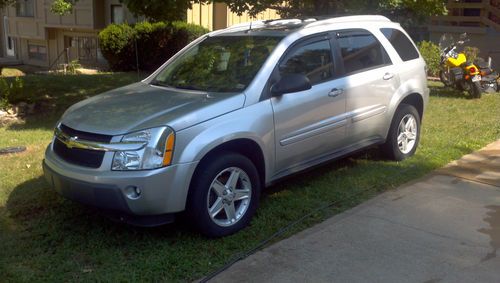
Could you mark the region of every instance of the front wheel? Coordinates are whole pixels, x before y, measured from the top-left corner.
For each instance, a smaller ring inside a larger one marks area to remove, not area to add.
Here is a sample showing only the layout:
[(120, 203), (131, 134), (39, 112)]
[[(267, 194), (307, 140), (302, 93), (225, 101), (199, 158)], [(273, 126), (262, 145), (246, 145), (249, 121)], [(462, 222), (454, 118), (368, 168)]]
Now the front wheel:
[(480, 82), (468, 82), (468, 91), (472, 98), (481, 98), (482, 94), (482, 88)]
[(449, 78), (449, 72), (444, 70), (440, 70), (439, 72), (439, 76), (440, 80), (445, 86), (450, 87), (453, 85), (453, 84)]
[(420, 115), (414, 106), (406, 104), (401, 104), (395, 114), (390, 127), (386, 142), (382, 146), (383, 151), (389, 159), (400, 161), (412, 156), (415, 152), (419, 143), (420, 133)]
[(210, 237), (220, 237), (232, 234), (240, 230), (248, 225), (255, 212), (259, 202), (260, 192), (260, 179), (257, 170), (252, 162), (246, 157), (237, 153), (223, 152), (203, 162), (202, 162), (193, 179), (190, 189), (188, 200), (187, 214), (192, 224), (203, 234)]

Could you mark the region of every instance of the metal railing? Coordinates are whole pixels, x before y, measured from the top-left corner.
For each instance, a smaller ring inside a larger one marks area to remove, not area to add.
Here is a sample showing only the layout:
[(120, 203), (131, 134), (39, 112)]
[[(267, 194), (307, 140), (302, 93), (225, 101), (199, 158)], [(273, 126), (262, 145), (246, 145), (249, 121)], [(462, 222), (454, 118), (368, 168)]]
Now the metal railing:
[(69, 64), (69, 48), (65, 48), (64, 50), (60, 52), (56, 59), (52, 62), (48, 69), (51, 70), (53, 70), (53, 68), (59, 61), (64, 54), (65, 56), (65, 60), (64, 64)]
[(448, 15), (431, 17), (431, 21), (432, 25), (449, 26), (483, 27), (490, 27), (500, 32), (500, 0), (484, 0), (474, 3), (458, 2), (454, 0), (449, 0), (447, 4)]

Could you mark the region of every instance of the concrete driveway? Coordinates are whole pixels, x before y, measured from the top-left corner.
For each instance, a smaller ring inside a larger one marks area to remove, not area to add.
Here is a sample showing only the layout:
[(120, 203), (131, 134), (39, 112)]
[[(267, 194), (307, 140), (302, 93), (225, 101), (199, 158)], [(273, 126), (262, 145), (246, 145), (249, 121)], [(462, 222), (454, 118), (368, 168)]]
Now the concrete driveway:
[(500, 282), (500, 140), (483, 149), (467, 156), (419, 180), (392, 191), (387, 192), (363, 204), (267, 248), (239, 262), (212, 280), (214, 282), (419, 282)]

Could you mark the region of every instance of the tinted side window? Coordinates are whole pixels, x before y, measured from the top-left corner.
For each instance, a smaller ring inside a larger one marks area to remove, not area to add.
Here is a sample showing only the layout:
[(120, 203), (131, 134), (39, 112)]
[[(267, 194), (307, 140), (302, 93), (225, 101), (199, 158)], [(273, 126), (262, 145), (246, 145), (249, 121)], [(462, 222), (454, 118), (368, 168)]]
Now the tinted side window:
[(348, 74), (374, 68), (391, 63), (389, 58), (385, 50), (377, 39), (372, 34), (367, 31), (360, 30), (360, 31), (337, 32), (337, 41), (339, 45), (344, 64), (345, 72)]
[(287, 55), (286, 59), (279, 66), (280, 75), (287, 74), (305, 74), (313, 85), (330, 79), (332, 78), (332, 60), (330, 44), (328, 40), (322, 40), (305, 45), (294, 50), (291, 54)]
[(396, 29), (388, 28), (382, 28), (381, 31), (384, 35), (391, 43), (403, 61), (413, 60), (414, 59), (419, 58), (419, 54), (410, 40), (404, 33)]

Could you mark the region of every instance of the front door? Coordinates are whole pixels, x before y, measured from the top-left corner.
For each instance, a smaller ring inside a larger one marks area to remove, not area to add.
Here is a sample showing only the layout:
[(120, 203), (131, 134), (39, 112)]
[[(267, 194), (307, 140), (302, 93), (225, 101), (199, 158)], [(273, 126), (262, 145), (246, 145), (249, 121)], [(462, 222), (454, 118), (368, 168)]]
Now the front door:
[(6, 55), (10, 57), (14, 57), (15, 55), (15, 47), (14, 40), (12, 37), (8, 36), (9, 29), (8, 28), (8, 17), (6, 16), (4, 16), (4, 25), (5, 45)]
[(333, 59), (330, 38), (326, 35), (309, 39), (292, 48), (284, 57), (279, 65), (280, 76), (288, 73), (305, 74), (309, 79), (313, 87), (309, 90), (286, 94), (271, 98), (275, 121), (276, 165), (276, 175), (286, 174), (300, 170), (331, 152), (340, 145), (345, 137), (346, 126), (345, 107), (345, 97), (340, 88), (340, 80), (335, 79)]

